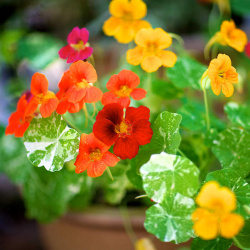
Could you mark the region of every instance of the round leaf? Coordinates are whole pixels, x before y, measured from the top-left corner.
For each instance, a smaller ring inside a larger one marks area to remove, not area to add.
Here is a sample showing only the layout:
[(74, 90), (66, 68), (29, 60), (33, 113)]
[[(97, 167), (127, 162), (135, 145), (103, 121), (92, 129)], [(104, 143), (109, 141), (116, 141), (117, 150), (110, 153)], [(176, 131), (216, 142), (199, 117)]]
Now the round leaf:
[(229, 249), (233, 242), (231, 239), (227, 239), (221, 238), (219, 237), (213, 240), (204, 240), (198, 237), (194, 239), (193, 240), (191, 246), (191, 250), (225, 250)]
[[(245, 224), (243, 228), (239, 234), (235, 237), (235, 241), (236, 245), (243, 247), (245, 247), (242, 249), (250, 249), (250, 219), (246, 221), (245, 220)], [(239, 245), (240, 242), (240, 246)]]

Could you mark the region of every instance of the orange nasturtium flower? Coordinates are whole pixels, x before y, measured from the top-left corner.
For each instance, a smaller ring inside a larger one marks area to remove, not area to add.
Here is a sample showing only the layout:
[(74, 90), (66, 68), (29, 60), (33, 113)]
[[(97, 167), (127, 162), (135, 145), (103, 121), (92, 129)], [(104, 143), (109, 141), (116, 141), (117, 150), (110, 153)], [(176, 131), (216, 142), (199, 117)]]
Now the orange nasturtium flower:
[(173, 67), (176, 62), (177, 58), (176, 54), (170, 51), (163, 50), (169, 47), (172, 43), (172, 39), (170, 35), (161, 28), (152, 29), (153, 28), (142, 29), (136, 34), (135, 39), (135, 43), (138, 45), (133, 49), (127, 50), (127, 61), (133, 65), (137, 65), (141, 64), (142, 69), (148, 72), (153, 72), (157, 70), (160, 66), (169, 67)]
[(232, 85), (238, 83), (238, 74), (233, 66), (231, 66), (231, 61), (230, 57), (224, 54), (219, 54), (217, 58), (212, 60), (209, 65), (208, 69), (205, 71), (202, 77), (201, 81), (207, 77), (211, 80), (211, 88), (215, 95), (219, 95), (222, 89), (223, 94), (227, 97), (233, 96), (232, 95), (234, 91), (234, 86)]
[(95, 70), (90, 63), (81, 61), (77, 61), (72, 64), (67, 72), (65, 72), (59, 84), (59, 91), (57, 94), (57, 96), (60, 101), (57, 108), (57, 113), (62, 114), (66, 113), (68, 111), (71, 113), (79, 112), (80, 109), (83, 108), (84, 103), (94, 103), (101, 100), (102, 96), (102, 91), (92, 84), (97, 81), (97, 75)]
[(208, 57), (209, 50), (211, 46), (215, 43), (218, 43), (224, 46), (229, 46), (233, 48), (239, 52), (243, 52), (247, 43), (247, 36), (245, 32), (240, 29), (237, 29), (233, 20), (229, 20), (231, 21), (223, 21), (220, 28), (220, 31), (218, 32), (210, 39), (205, 48), (205, 56)]
[(89, 134), (81, 134), (79, 153), (76, 159), (76, 161), (74, 165), (76, 166), (75, 172), (78, 174), (83, 172), (83, 171), (87, 170), (87, 175), (91, 177), (96, 177), (101, 176), (107, 167), (107, 166), (114, 167), (117, 163), (119, 160), (119, 158), (115, 156), (115, 155), (108, 151), (110, 147), (105, 144), (96, 138), (93, 133)]
[(6, 126), (5, 134), (8, 135), (14, 134), (17, 137), (22, 137), (29, 126), (32, 119), (33, 119), (33, 115), (31, 116), (25, 116), (25, 111), (30, 98), (30, 93), (24, 93), (26, 94), (22, 95), (18, 102), (17, 106), (17, 110), (11, 114), (11, 115), (9, 118), (9, 123), (7, 127)]
[(139, 20), (146, 16), (147, 11), (147, 7), (145, 3), (141, 0), (111, 0), (109, 7), (109, 11), (112, 16), (104, 23), (103, 28), (104, 33), (108, 36), (113, 36), (118, 42), (123, 43), (128, 43), (133, 41), (135, 35), (139, 30), (143, 28), (148, 28), (152, 26), (148, 22), (144, 20)]
[(106, 86), (109, 91), (109, 92), (104, 93), (101, 101), (103, 105), (106, 105), (112, 103), (120, 103), (123, 108), (127, 108), (130, 104), (130, 96), (135, 100), (139, 100), (143, 99), (146, 95), (147, 92), (143, 89), (141, 88), (137, 88), (140, 82), (140, 79), (137, 74), (129, 70), (128, 70), (123, 69), (118, 75), (113, 75), (109, 80), (106, 85)]
[(210, 181), (204, 184), (196, 198), (196, 202), (199, 207), (193, 212), (192, 216), (192, 220), (195, 222), (193, 227), (196, 234), (200, 237), (205, 240), (209, 240), (217, 238), (219, 235), (225, 238), (232, 238), (238, 234), (242, 228), (244, 224), (244, 220), (242, 216), (233, 212), (237, 206), (235, 194), (227, 187), (222, 187), (215, 181)]
[(48, 91), (48, 81), (44, 75), (38, 72), (33, 75), (31, 82), (31, 94), (33, 95), (27, 106), (25, 113), (26, 116), (29, 116), (33, 114), (38, 110), (40, 110), (40, 112), (43, 118), (49, 117), (52, 113), (52, 112), (56, 110), (59, 101), (58, 100), (54, 93), (50, 91)]

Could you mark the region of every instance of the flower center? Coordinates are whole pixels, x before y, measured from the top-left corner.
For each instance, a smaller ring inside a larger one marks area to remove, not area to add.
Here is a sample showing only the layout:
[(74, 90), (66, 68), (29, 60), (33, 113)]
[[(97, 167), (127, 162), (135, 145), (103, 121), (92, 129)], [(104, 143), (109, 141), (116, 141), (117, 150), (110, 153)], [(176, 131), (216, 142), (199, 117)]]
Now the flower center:
[(86, 79), (82, 79), (82, 81), (77, 83), (76, 82), (77, 87), (82, 88), (88, 88), (94, 85), (92, 83), (88, 83)]
[(97, 149), (93, 149), (91, 153), (89, 155), (89, 159), (92, 161), (97, 161), (101, 159), (102, 158), (102, 154), (100, 149), (96, 148)]
[(124, 9), (122, 19), (125, 21), (133, 21), (134, 20), (132, 15), (131, 11), (125, 10)]
[(127, 122), (128, 121), (123, 120), (121, 123), (115, 126), (115, 133), (116, 133), (120, 136), (118, 137), (123, 137), (123, 138), (127, 136), (127, 135), (131, 135), (132, 129), (132, 125)]
[(39, 94), (36, 96), (39, 102), (39, 104), (46, 103), (49, 99), (54, 98), (55, 98), (55, 94), (52, 92), (51, 91), (47, 91), (47, 94), (44, 95), (43, 93)]
[(85, 45), (81, 39), (77, 44), (70, 44), (70, 46), (74, 49), (79, 52), (81, 50), (85, 49)]
[(132, 91), (132, 89), (130, 89), (127, 85), (124, 85), (120, 86), (120, 87), (118, 91), (117, 90), (117, 95), (120, 97), (124, 97), (129, 96)]

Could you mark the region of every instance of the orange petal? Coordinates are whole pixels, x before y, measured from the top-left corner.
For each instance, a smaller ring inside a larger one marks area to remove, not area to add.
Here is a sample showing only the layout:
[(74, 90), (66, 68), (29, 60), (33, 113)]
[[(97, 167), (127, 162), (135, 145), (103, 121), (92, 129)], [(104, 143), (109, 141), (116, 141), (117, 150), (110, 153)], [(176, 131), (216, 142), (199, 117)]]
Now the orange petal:
[(225, 72), (231, 68), (231, 60), (229, 56), (225, 54), (219, 54), (217, 58), (220, 61), (221, 65), (219, 69), (220, 71)]
[(237, 73), (235, 68), (233, 67), (231, 67), (226, 73), (225, 71), (226, 77), (226, 78), (229, 82), (234, 83), (238, 83), (238, 73)]
[(156, 28), (153, 33), (153, 38), (156, 45), (157, 43), (157, 48), (160, 49), (164, 49), (169, 47), (172, 43), (172, 39), (170, 35), (162, 29), (160, 28)]
[(104, 93), (101, 101), (104, 106), (111, 103), (117, 103), (118, 98), (117, 97), (114, 93), (110, 92), (105, 92), (107, 93)]
[(151, 28), (144, 28), (140, 30), (139, 30), (136, 35), (135, 38), (135, 43), (139, 46), (146, 48), (147, 48), (149, 42), (152, 42), (154, 38), (154, 30)]
[(106, 169), (107, 165), (106, 166), (105, 162), (101, 161), (95, 161), (91, 163), (88, 167), (87, 171), (87, 175), (90, 177), (95, 177), (93, 178), (101, 176)]
[(160, 58), (156, 56), (149, 56), (147, 57), (143, 60), (141, 65), (142, 69), (146, 71), (147, 72), (153, 72), (157, 70), (158, 70), (159, 67), (162, 66), (162, 62)]
[(25, 111), (25, 115), (26, 117), (32, 115), (37, 110), (39, 103), (38, 99), (36, 97), (32, 97), (32, 98), (28, 104), (26, 109)]
[(87, 88), (75, 88), (74, 91), (71, 92), (69, 96), (68, 95), (68, 93), (66, 93), (65, 98), (67, 95), (68, 97), (68, 101), (72, 103), (77, 103), (83, 99), (86, 95), (87, 91)]
[(141, 88), (138, 88), (134, 89), (131, 93), (131, 97), (135, 100), (140, 100), (144, 98), (145, 98), (146, 94), (147, 94), (146, 90), (145, 90)]
[(42, 104), (40, 108), (40, 111), (43, 118), (47, 118), (47, 117), (51, 116), (52, 112), (54, 112), (56, 109), (59, 102), (57, 98), (52, 98), (47, 101), (47, 102)]
[(87, 103), (93, 103), (97, 102), (101, 100), (103, 94), (101, 90), (99, 88), (92, 86), (94, 87), (87, 88), (86, 90), (86, 94), (83, 100)]
[(177, 58), (176, 54), (170, 51), (165, 51), (163, 50), (158, 54), (157, 55), (162, 61), (163, 66), (166, 67), (173, 67), (177, 60)]
[(70, 103), (66, 100), (62, 100), (58, 105), (56, 111), (57, 113), (62, 115), (63, 114), (67, 112), (70, 106)]
[(115, 33), (116, 35), (116, 31), (117, 33), (119, 29), (121, 24), (121, 20), (119, 18), (115, 17), (110, 17), (109, 19), (104, 22), (103, 28), (103, 32), (108, 36), (114, 36)]
[(232, 238), (238, 234), (244, 225), (244, 221), (243, 217), (237, 214), (225, 214), (227, 215), (223, 215), (220, 219), (220, 235), (225, 238)]
[(126, 57), (128, 62), (129, 63), (133, 65), (139, 65), (142, 61), (144, 56), (143, 53), (144, 49), (141, 47), (138, 46), (133, 49), (128, 50), (127, 53)]
[(85, 159), (87, 158), (83, 155), (82, 155), (79, 153), (74, 164), (76, 166), (75, 173), (79, 174), (86, 170), (89, 166), (91, 162), (90, 161), (89, 159)]
[(120, 85), (126, 85), (131, 89), (136, 88), (140, 83), (140, 79), (138, 75), (132, 71), (130, 70), (123, 69), (123, 70), (119, 72), (118, 77), (119, 75)]
[(26, 122), (20, 126), (19, 127), (16, 131), (15, 133), (15, 137), (23, 137), (23, 136), (25, 132), (28, 128), (30, 124), (30, 122)]
[(222, 85), (222, 90), (223, 94), (227, 97), (231, 97), (232, 96), (234, 91), (234, 87), (232, 83), (227, 81), (224, 81)]
[(31, 83), (31, 92), (33, 95), (46, 94), (48, 90), (48, 81), (46, 77), (42, 74), (37, 72), (32, 76)]
[(243, 52), (247, 43), (247, 37), (246, 33), (239, 29), (236, 29), (231, 32), (229, 38), (225, 41), (227, 41), (228, 45), (240, 52)]
[(113, 167), (119, 162), (119, 158), (117, 157), (113, 154), (108, 151), (105, 153), (104, 154), (101, 160), (108, 166)]
[(215, 95), (219, 95), (221, 91), (222, 86), (220, 80), (219, 82), (218, 77), (217, 77), (213, 80), (211, 80), (211, 85), (212, 91), (213, 91)]

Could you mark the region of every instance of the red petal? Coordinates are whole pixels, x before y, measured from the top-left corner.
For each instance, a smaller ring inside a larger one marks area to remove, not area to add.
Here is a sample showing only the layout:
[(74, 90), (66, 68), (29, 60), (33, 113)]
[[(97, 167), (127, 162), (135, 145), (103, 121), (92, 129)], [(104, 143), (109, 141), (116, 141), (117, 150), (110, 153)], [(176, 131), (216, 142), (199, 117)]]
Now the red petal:
[(86, 90), (86, 94), (84, 98), (84, 101), (87, 103), (97, 102), (101, 100), (103, 94), (101, 90), (99, 88), (92, 86), (94, 87), (87, 88)]
[(147, 107), (143, 106), (141, 106), (137, 108), (132, 107), (128, 107), (126, 111), (126, 117), (125, 117), (130, 123), (134, 124), (135, 122), (143, 119), (144, 120), (149, 120), (150, 114), (149, 116), (150, 111)]
[(57, 98), (52, 98), (50, 99), (45, 103), (41, 105), (40, 110), (42, 117), (45, 118), (49, 117), (52, 113), (53, 112), (55, 111), (59, 102)]
[(82, 101), (81, 101), (77, 103), (70, 103), (70, 105), (68, 109), (68, 112), (71, 113), (76, 113), (80, 111), (83, 107), (84, 102)]
[(139, 145), (135, 138), (134, 138), (131, 136), (127, 136), (124, 138), (119, 138), (115, 143), (113, 148), (114, 154), (121, 158), (122, 159), (127, 159), (127, 158), (131, 159), (135, 157), (138, 153), (139, 147)]
[(144, 145), (150, 143), (153, 133), (152, 129), (150, 127), (151, 124), (150, 123), (148, 120), (138, 120), (133, 126), (133, 135), (136, 139), (138, 141), (139, 145)]
[(101, 160), (104, 162), (105, 162), (106, 165), (112, 167), (116, 165), (117, 163), (118, 161), (119, 163), (119, 158), (118, 158), (113, 154), (108, 151), (109, 152), (106, 152), (103, 156)]
[(127, 108), (130, 104), (130, 98), (128, 97), (123, 97), (119, 98), (117, 102), (124, 108)]
[(32, 115), (37, 110), (39, 103), (38, 99), (36, 97), (32, 97), (32, 98), (28, 104), (26, 109), (25, 114), (26, 117)]
[(77, 51), (73, 51), (69, 56), (67, 60), (67, 63), (73, 63), (77, 61), (78, 61), (78, 56), (79, 52)]
[(70, 106), (70, 103), (66, 100), (62, 100), (58, 105), (56, 111), (57, 113), (62, 115), (63, 114), (67, 112)]
[(90, 63), (81, 61), (77, 61), (71, 65), (69, 70), (71, 75), (71, 77), (76, 83), (78, 82), (82, 82), (83, 78), (84, 79), (89, 83), (93, 83), (97, 81), (97, 76), (96, 71)]
[(80, 39), (80, 29), (78, 27), (74, 27), (76, 28), (73, 28), (71, 32), (69, 34), (67, 38), (67, 42), (70, 44), (74, 44), (78, 43), (78, 42)]
[(91, 163), (85, 156), (83, 156), (79, 153), (74, 164), (76, 166), (75, 173), (79, 174), (80, 173), (81, 173), (87, 169)]
[(114, 92), (119, 90), (120, 82), (119, 76), (116, 74), (117, 75), (112, 75), (106, 85), (106, 88), (111, 91)]
[(15, 134), (16, 137), (23, 137), (24, 134), (28, 127), (29, 127), (30, 123), (31, 122), (26, 122), (20, 126), (19, 127), (16, 131)]
[(42, 74), (37, 72), (32, 76), (31, 83), (31, 92), (33, 95), (46, 94), (48, 90), (48, 81), (46, 77)]
[(117, 103), (118, 99), (116, 95), (112, 92), (107, 92), (103, 94), (102, 99), (101, 101), (104, 106), (111, 103)]
[(108, 119), (109, 120), (114, 124), (120, 124), (122, 122), (123, 116), (123, 109), (121, 105), (117, 103), (111, 103), (113, 104), (108, 104), (100, 111), (99, 112), (96, 117), (96, 120), (104, 119)]
[(137, 74), (136, 74), (130, 70), (127, 70), (125, 69), (121, 71), (118, 75), (121, 83), (119, 84), (122, 85), (126, 85), (130, 88), (132, 89), (137, 87), (139, 85), (140, 81), (140, 79)]
[(101, 141), (107, 145), (110, 146), (115, 143), (116, 139), (117, 141), (118, 136), (114, 131), (115, 127), (113, 123), (109, 120), (105, 119), (100, 119), (95, 122), (93, 126), (93, 132), (96, 137)]
[(69, 55), (75, 51), (70, 45), (68, 45), (64, 46), (64, 47), (60, 49), (58, 53), (60, 58), (65, 59), (69, 57)]
[(102, 175), (106, 168), (107, 167), (105, 163), (101, 161), (95, 161), (97, 162), (93, 162), (88, 168), (87, 171), (87, 175), (90, 177), (98, 177)]
[(131, 95), (131, 97), (135, 100), (140, 100), (144, 98), (145, 98), (146, 94), (147, 94), (146, 90), (139, 88), (135, 88), (137, 89), (133, 89), (133, 90), (130, 95)]
[(89, 37), (89, 32), (86, 28), (82, 28), (81, 30), (80, 28), (80, 37), (81, 39), (84, 43), (85, 45), (88, 41)]
[(20, 123), (20, 118), (21, 120), (22, 114), (20, 112), (16, 111), (12, 113), (8, 120), (8, 126), (6, 127), (5, 134), (6, 135), (14, 134)]
[(84, 60), (91, 56), (93, 52), (93, 48), (89, 47), (87, 47), (83, 50), (80, 50), (78, 57), (79, 60)]

